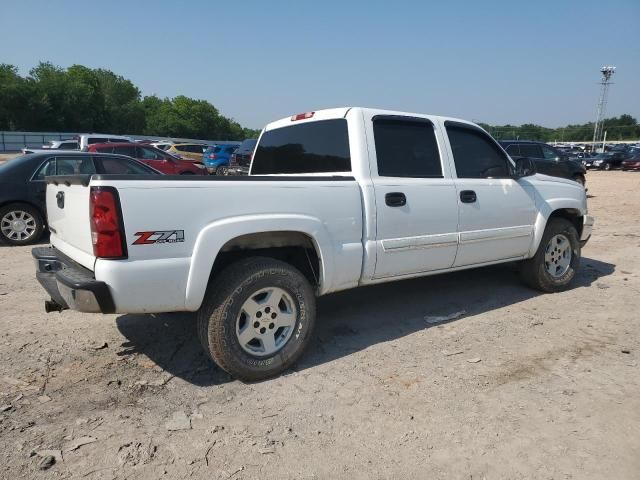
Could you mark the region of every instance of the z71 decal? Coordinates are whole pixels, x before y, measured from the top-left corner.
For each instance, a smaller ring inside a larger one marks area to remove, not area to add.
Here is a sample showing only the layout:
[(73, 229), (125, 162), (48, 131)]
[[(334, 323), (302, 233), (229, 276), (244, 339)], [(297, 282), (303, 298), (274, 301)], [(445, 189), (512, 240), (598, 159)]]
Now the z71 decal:
[(159, 243), (177, 243), (184, 242), (184, 230), (172, 230), (170, 231), (154, 231), (136, 232), (135, 235), (140, 237), (131, 245), (149, 245)]

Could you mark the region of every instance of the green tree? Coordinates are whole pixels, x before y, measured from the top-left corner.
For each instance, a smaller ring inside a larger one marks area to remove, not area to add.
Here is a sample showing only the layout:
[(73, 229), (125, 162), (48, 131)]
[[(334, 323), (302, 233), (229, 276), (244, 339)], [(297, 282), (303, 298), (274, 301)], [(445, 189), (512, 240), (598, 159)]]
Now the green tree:
[(22, 127), (27, 116), (27, 110), (29, 102), (29, 86), (25, 80), (19, 75), (16, 67), (6, 64), (0, 64), (0, 130), (16, 130)]
[(96, 69), (94, 72), (98, 80), (104, 98), (105, 120), (105, 130), (109, 132), (118, 134), (127, 133), (143, 133), (145, 126), (145, 110), (140, 98), (140, 91), (131, 81), (108, 70), (102, 69)]

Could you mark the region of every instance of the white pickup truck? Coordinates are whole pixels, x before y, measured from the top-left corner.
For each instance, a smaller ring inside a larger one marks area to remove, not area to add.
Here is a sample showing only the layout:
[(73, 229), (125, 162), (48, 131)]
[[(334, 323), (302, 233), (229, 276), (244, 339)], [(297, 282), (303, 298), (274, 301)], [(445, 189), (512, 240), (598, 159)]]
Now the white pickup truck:
[(587, 213), (585, 189), (571, 180), (535, 174), (533, 162), (525, 157), (514, 163), (496, 141), (474, 123), (438, 116), (359, 108), (338, 108), (296, 115), (268, 124), (259, 138), (248, 177), (125, 176), (121, 175), (47, 176), (47, 207), (52, 246), (33, 249), (38, 278), (53, 299), (45, 303), (48, 311), (70, 308), (84, 312), (121, 313), (197, 311), (199, 336), (205, 350), (220, 367), (242, 380), (257, 380), (278, 374), (293, 364), (309, 342), (315, 319), (315, 296), (361, 286), (518, 260), (525, 283), (548, 293), (567, 288), (576, 274), (582, 247), (591, 235), (593, 220)]

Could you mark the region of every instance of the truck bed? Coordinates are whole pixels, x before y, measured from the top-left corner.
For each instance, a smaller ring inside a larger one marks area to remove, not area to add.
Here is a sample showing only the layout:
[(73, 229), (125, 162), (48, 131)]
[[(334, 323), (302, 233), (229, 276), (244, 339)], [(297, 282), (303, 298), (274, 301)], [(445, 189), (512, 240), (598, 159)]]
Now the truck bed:
[[(117, 312), (157, 312), (177, 310), (197, 310), (202, 300), (216, 255), (230, 239), (257, 232), (276, 232), (302, 228), (311, 237), (333, 248), (322, 251), (323, 293), (358, 285), (363, 257), (362, 235), (363, 218), (360, 186), (352, 177), (303, 175), (299, 176), (209, 177), (93, 175), (95, 176), (47, 177), (47, 206), (51, 229), (51, 244), (95, 273), (95, 277), (118, 289), (114, 294)], [(90, 227), (87, 221), (89, 188), (101, 186), (115, 187), (122, 205), (127, 205), (122, 210), (128, 257), (122, 260), (104, 260), (93, 257)], [(58, 206), (59, 192), (64, 192), (65, 201), (64, 209)], [(136, 263), (140, 268), (132, 268), (131, 263)]]

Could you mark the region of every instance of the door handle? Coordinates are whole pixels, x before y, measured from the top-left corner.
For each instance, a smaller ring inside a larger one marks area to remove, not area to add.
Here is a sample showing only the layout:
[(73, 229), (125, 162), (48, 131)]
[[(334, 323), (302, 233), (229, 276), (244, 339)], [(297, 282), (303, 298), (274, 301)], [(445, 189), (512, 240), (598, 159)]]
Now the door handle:
[(394, 207), (400, 207), (406, 205), (406, 197), (404, 193), (400, 192), (390, 192), (385, 195), (385, 202), (387, 206)]
[(476, 194), (474, 191), (470, 190), (464, 190), (460, 192), (460, 199), (462, 203), (472, 203), (476, 202), (477, 198)]

